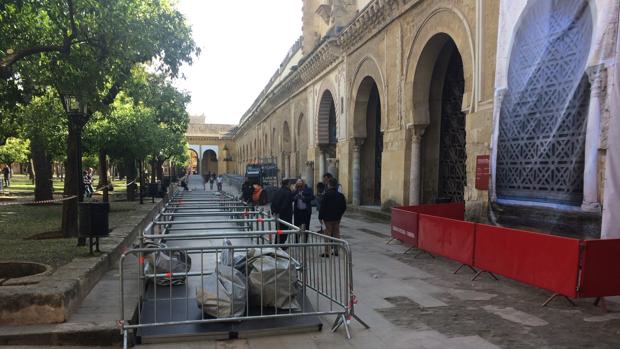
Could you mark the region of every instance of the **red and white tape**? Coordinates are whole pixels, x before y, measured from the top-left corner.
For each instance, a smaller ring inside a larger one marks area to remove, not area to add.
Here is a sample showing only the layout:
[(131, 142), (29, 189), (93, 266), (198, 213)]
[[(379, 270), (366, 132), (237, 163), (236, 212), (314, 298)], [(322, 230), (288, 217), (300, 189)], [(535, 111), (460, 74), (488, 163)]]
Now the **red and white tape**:
[(73, 195), (74, 196), (65, 197), (57, 199), (46, 200), (34, 201), (20, 201), (4, 202), (0, 202), (0, 206), (4, 206), (23, 205), (30, 205), (45, 204), (59, 202), (65, 201), (77, 198), (77, 196)]

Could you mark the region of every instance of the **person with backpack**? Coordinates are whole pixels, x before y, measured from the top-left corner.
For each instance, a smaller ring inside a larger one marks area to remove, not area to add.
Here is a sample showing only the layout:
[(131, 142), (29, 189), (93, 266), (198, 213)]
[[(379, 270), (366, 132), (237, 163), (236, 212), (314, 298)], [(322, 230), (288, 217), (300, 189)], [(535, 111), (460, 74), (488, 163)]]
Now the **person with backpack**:
[[(328, 181), (327, 189), (321, 202), (319, 213), (319, 219), (321, 224), (325, 226), (325, 234), (334, 238), (340, 238), (340, 221), (346, 210), (346, 200), (343, 194), (338, 191), (338, 183), (336, 179), (332, 177)], [(320, 257), (329, 257), (330, 254), (329, 247), (326, 247), (325, 251)], [(337, 256), (338, 254), (338, 250), (334, 249), (333, 254)]]
[[(282, 180), (280, 189), (274, 193), (271, 203), (271, 209), (272, 213), (278, 215), (278, 218), (286, 222), (291, 223), (292, 219), (292, 215), (293, 207), (292, 203), (293, 201), (293, 195), (290, 189), (288, 184), (288, 180)], [(277, 237), (276, 243), (283, 244), (287, 241), (288, 234), (279, 234)], [(276, 224), (277, 229), (288, 230), (287, 226), (278, 222)]]

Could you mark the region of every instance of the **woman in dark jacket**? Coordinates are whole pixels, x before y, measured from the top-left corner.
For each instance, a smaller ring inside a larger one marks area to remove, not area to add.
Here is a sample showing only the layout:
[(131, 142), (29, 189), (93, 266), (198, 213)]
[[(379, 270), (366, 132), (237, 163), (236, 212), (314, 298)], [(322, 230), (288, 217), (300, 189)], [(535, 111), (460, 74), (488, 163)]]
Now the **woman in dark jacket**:
[[(291, 191), (288, 185), (288, 180), (282, 180), (281, 187), (278, 191), (274, 193), (271, 203), (271, 210), (273, 214), (277, 214), (278, 218), (286, 222), (291, 223), (292, 221), (292, 213), (293, 209), (292, 204), (293, 196)], [(277, 243), (283, 244), (287, 241), (288, 234), (282, 234), (277, 236)], [(277, 223), (276, 228), (283, 230), (289, 230), (289, 228), (283, 224)]]

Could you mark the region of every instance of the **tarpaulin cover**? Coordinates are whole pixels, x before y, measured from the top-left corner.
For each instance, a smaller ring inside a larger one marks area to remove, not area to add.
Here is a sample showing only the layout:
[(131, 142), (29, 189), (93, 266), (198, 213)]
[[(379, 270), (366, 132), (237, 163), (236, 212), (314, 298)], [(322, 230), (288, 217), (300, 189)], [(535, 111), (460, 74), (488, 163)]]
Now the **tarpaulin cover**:
[[(149, 253), (145, 253), (144, 258), (144, 270), (145, 274), (166, 274), (170, 273), (171, 277), (158, 277), (154, 279), (158, 285), (169, 285), (171, 281), (173, 285), (185, 284), (186, 275), (171, 275), (175, 273), (186, 273), (190, 271), (191, 267), (191, 258), (185, 251), (175, 250), (172, 251), (157, 251)], [(145, 247), (150, 248), (167, 248), (167, 245), (163, 243), (148, 242)]]
[(299, 264), (285, 252), (281, 249), (269, 248), (257, 248), (249, 250), (247, 258), (249, 273), (248, 280), (249, 278), (250, 293), (253, 297), (252, 300), (255, 305), (259, 305), (284, 309), (297, 309), (299, 306), (296, 300), (298, 275), (296, 267)]
[(579, 297), (599, 297), (620, 295), (620, 263), (617, 262), (620, 255), (620, 239), (606, 239), (604, 240), (588, 240), (584, 241), (582, 273)]
[(446, 257), (468, 265), (473, 265), (475, 233), (476, 224), (471, 222), (462, 221), (441, 217), (419, 214), (419, 232), (418, 247), (423, 250), (428, 252)]
[(555, 292), (572, 298), (576, 298), (576, 292), (580, 247), (580, 240), (556, 236), (540, 234), (521, 230), (511, 229), (478, 224), (476, 228), (474, 265), (480, 269), (499, 274), (518, 281)]
[(238, 317), (244, 314), (246, 307), (246, 281), (245, 277), (242, 273), (230, 266), (219, 264), (216, 268), (215, 272), (204, 277), (203, 286), (196, 289), (196, 297), (198, 304), (205, 314), (219, 318), (226, 317)]

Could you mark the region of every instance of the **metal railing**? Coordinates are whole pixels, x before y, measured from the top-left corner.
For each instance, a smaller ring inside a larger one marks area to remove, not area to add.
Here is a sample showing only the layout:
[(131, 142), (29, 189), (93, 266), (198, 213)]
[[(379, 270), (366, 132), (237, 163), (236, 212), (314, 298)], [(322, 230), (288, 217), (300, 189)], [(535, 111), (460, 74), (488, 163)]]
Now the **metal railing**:
[[(370, 327), (355, 314), (356, 299), (353, 289), (352, 259), (350, 245), (344, 240), (334, 238), (300, 228), (262, 211), (252, 210), (246, 206), (242, 211), (234, 205), (224, 211), (198, 212), (179, 212), (168, 206), (172, 203), (186, 200), (190, 195), (176, 193), (141, 234), (139, 247), (126, 251), (121, 257), (119, 266), (122, 319), (119, 324), (124, 340), (124, 347), (127, 347), (129, 332), (143, 329), (188, 324), (201, 324), (262, 319), (286, 318), (317, 315), (336, 315), (332, 331), (344, 326), (347, 338), (351, 338), (349, 322), (353, 317), (365, 327)], [(221, 301), (220, 293), (228, 292), (235, 295), (235, 282), (232, 290), (221, 287), (221, 283), (217, 281), (215, 308), (220, 316), (216, 317), (206, 316), (204, 310), (197, 314), (198, 300), (197, 291), (206, 289), (205, 279), (225, 277), (233, 281), (235, 272), (222, 264), (234, 264), (239, 272), (246, 276), (242, 297), (232, 297), (232, 302)], [(156, 260), (163, 255), (186, 255), (192, 258), (191, 268), (180, 272), (174, 270), (171, 257), (166, 271), (145, 267), (149, 260)], [(263, 280), (263, 260), (253, 256), (270, 256), (276, 260), (275, 275), (286, 273), (285, 288), (276, 284), (284, 282), (276, 276), (271, 283)], [(139, 292), (130, 295), (138, 298), (138, 307), (133, 318), (126, 318), (125, 300), (129, 295), (125, 284), (131, 281), (137, 281)], [(230, 223), (233, 227), (190, 227), (179, 229), (172, 225), (207, 224), (224, 222)], [(235, 301), (243, 303), (245, 308), (235, 314), (219, 314), (220, 309), (235, 309)], [(149, 247), (148, 242), (165, 241), (180, 246)], [(193, 221), (186, 218), (229, 217), (227, 220), (222, 219)], [(231, 240), (231, 245), (218, 246), (218, 241)], [(130, 267), (137, 268), (134, 280), (128, 271)], [(182, 246), (183, 242), (191, 242), (192, 246)], [(289, 266), (290, 270), (285, 267), (280, 270), (280, 264)], [(281, 300), (275, 304), (265, 300)], [(175, 285), (179, 280), (183, 281), (181, 285)], [(230, 217), (245, 217), (239, 220)], [(232, 274), (222, 276), (221, 272)], [(220, 198), (213, 197), (214, 202)]]

